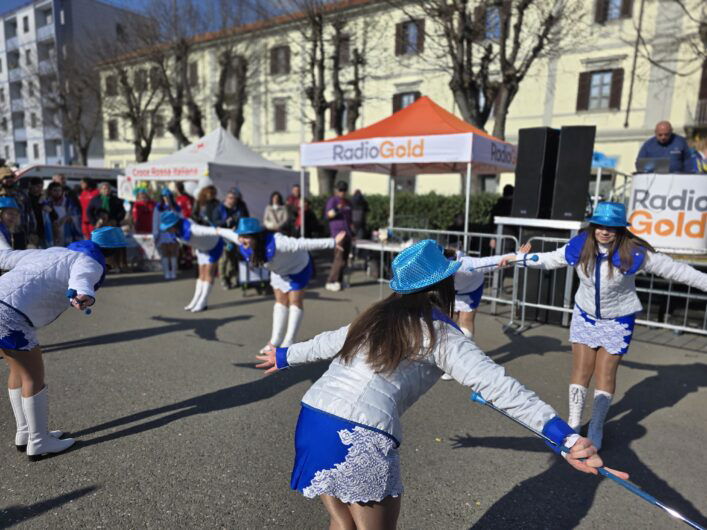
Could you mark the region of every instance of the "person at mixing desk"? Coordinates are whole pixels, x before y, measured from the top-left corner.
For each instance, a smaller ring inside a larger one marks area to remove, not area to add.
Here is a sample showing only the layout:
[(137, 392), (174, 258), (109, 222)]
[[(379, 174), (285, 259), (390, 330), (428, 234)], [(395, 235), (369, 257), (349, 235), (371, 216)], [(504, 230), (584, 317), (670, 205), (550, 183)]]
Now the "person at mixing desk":
[(672, 125), (667, 121), (661, 121), (656, 124), (655, 131), (655, 135), (649, 139), (644, 143), (639, 151), (636, 163), (636, 167), (639, 172), (650, 172), (644, 164), (640, 164), (641, 160), (650, 159), (667, 159), (670, 173), (688, 173), (692, 172), (694, 163), (691, 159), (690, 149), (685, 138), (677, 134), (673, 133)]

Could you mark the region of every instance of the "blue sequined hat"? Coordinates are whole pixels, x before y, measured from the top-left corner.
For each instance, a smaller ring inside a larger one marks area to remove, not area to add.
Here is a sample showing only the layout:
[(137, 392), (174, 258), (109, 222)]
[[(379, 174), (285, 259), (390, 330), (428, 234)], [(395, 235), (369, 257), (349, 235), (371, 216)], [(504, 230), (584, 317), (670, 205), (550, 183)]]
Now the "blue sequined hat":
[(117, 227), (102, 227), (91, 231), (91, 240), (99, 246), (103, 248), (122, 248), (127, 246), (126, 240), (122, 230)]
[(162, 188), (160, 194), (163, 196), (167, 196), (171, 197), (173, 195), (171, 190), (167, 187), (166, 186)]
[(392, 263), (393, 278), (390, 282), (390, 288), (394, 291), (401, 294), (407, 294), (420, 291), (454, 274), (462, 264), (458, 261), (451, 261), (444, 257), (441, 247), (434, 240), (423, 240), (401, 252)]
[(179, 222), (181, 218), (178, 214), (171, 210), (163, 212), (160, 216), (160, 230), (164, 231), (168, 230)]
[(626, 227), (631, 225), (627, 221), (626, 209), (624, 203), (608, 202), (599, 202), (595, 208), (594, 215), (586, 219), (587, 222), (594, 224), (611, 227)]
[(244, 217), (239, 220), (238, 226), (235, 232), (240, 235), (250, 235), (258, 233), (263, 230), (257, 218), (249, 217)]
[(19, 207), (17, 203), (13, 197), (0, 197), (0, 210), (2, 209), (11, 208), (19, 210)]

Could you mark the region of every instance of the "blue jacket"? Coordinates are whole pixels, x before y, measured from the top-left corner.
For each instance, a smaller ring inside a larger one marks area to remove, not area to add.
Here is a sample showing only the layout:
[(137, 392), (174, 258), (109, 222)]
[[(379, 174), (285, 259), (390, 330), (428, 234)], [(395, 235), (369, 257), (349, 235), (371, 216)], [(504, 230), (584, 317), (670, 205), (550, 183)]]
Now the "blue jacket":
[(667, 158), (671, 161), (669, 168), (671, 172), (678, 173), (685, 173), (693, 172), (693, 168), (694, 162), (691, 161), (691, 157), (690, 150), (685, 139), (681, 136), (673, 134), (669, 142), (664, 145), (659, 143), (655, 137), (651, 138), (644, 143), (639, 151), (637, 158)]

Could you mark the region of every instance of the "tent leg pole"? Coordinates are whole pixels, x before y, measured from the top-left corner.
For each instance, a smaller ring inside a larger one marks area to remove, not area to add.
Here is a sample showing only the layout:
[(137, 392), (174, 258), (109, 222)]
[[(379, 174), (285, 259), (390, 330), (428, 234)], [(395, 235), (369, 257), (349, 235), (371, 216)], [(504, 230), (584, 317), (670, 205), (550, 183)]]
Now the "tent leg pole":
[(467, 163), (466, 182), (465, 210), (464, 224), (464, 228), (463, 249), (464, 253), (468, 253), (468, 238), (469, 216), (470, 201), (471, 173), (471, 163)]
[(593, 203), (593, 207), (592, 211), (594, 211), (599, 201), (599, 197), (600, 189), (602, 174), (602, 169), (601, 167), (597, 169), (597, 173), (596, 180), (595, 191)]
[(300, 235), (303, 239), (305, 236), (305, 203), (304, 203), (306, 195), (305, 188), (305, 168), (301, 166), (300, 173), (300, 214), (301, 224), (300, 231), (301, 231)]
[(389, 229), (393, 230), (392, 229), (394, 225), (394, 209), (395, 187), (395, 171), (393, 168), (390, 175), (389, 190), (390, 199), (389, 208)]

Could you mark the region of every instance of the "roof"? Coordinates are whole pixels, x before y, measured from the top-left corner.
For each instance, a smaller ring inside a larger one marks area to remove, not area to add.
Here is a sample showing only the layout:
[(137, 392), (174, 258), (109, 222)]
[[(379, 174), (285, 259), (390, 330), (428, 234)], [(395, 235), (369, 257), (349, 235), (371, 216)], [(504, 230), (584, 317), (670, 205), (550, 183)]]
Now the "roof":
[(227, 131), (220, 127), (191, 144), (167, 156), (139, 164), (145, 166), (191, 164), (212, 164), (257, 168), (264, 168), (281, 171), (291, 171), (286, 168), (266, 159), (242, 143)]
[(380, 137), (422, 136), (435, 135), (470, 133), (491, 138), (498, 141), (503, 141), (494, 137), (464, 121), (437, 104), (428, 97), (423, 96), (410, 105), (386, 118), (366, 127), (353, 131), (349, 133), (326, 141), (338, 141), (355, 140)]

